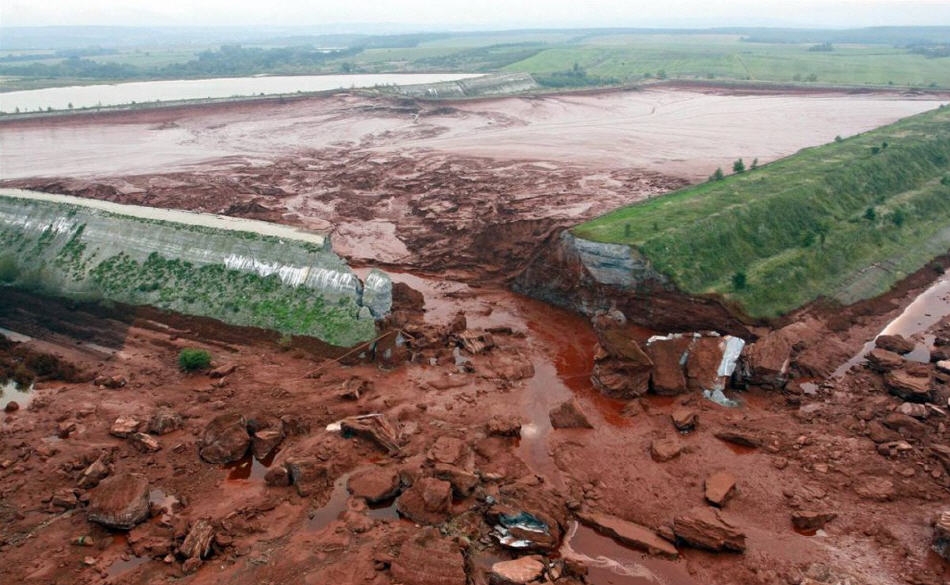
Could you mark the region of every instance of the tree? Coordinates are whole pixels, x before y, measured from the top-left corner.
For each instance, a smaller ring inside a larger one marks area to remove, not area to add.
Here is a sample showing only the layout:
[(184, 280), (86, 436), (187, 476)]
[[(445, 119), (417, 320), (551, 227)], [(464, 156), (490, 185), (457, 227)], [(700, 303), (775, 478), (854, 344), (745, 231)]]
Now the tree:
[(745, 172), (745, 165), (742, 158), (738, 158), (733, 164), (732, 168), (734, 173), (739, 174)]
[(874, 222), (876, 219), (876, 210), (872, 207), (868, 207), (864, 214), (864, 218), (869, 221)]
[(724, 174), (721, 168), (720, 166), (710, 177), (709, 181), (720, 181), (724, 179)]
[(754, 170), (758, 168), (758, 159), (756, 158), (754, 158), (750, 168), (752, 170)]

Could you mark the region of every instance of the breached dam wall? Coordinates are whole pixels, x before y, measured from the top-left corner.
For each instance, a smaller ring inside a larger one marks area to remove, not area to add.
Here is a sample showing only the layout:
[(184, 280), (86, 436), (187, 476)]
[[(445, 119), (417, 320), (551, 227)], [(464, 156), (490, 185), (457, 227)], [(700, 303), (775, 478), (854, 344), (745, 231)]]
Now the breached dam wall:
[(0, 286), (12, 286), (70, 298), (113, 301), (214, 318), (233, 325), (261, 327), (285, 333), (315, 337), (333, 345), (349, 346), (375, 337), (375, 321), (390, 310), (392, 285), (386, 275), (375, 270), (364, 284), (331, 249), (328, 237), (271, 223), (195, 213), (124, 205), (28, 191), (0, 189)]

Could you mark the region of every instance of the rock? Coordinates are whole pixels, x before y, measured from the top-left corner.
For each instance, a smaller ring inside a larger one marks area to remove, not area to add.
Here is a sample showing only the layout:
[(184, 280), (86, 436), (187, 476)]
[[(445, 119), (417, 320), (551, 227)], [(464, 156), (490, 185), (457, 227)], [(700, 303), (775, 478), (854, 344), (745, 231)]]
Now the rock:
[(182, 417), (174, 411), (168, 408), (159, 408), (150, 418), (148, 424), (148, 433), (159, 435), (164, 435), (183, 428), (184, 425)]
[(885, 385), (891, 393), (905, 400), (913, 402), (926, 402), (931, 399), (932, 381), (930, 375), (915, 375), (905, 370), (894, 370), (885, 374), (884, 379)]
[(891, 371), (902, 367), (904, 363), (904, 359), (899, 355), (893, 352), (879, 348), (874, 348), (865, 356), (869, 367), (873, 370), (882, 373)]
[(705, 497), (708, 502), (718, 507), (722, 507), (734, 492), (736, 481), (735, 476), (730, 473), (723, 471), (719, 471), (709, 476), (705, 481)]
[(682, 432), (686, 432), (694, 430), (698, 422), (698, 414), (694, 409), (682, 407), (674, 410), (671, 416), (674, 425), (676, 429)]
[(725, 390), (725, 378), (719, 375), (720, 366), (723, 361), (725, 346), (725, 338), (718, 336), (694, 337), (686, 363), (687, 388), (694, 391), (707, 390)]
[(522, 422), (520, 418), (512, 415), (494, 415), (488, 421), (486, 430), (489, 435), (502, 436), (520, 437)]
[(98, 523), (110, 528), (122, 530), (128, 530), (149, 517), (149, 483), (145, 476), (137, 474), (121, 473), (102, 480), (96, 489), (91, 492), (87, 515), (89, 521)]
[(398, 425), (384, 415), (349, 417), (340, 421), (342, 433), (358, 436), (371, 441), (383, 448), (391, 456), (399, 454), (401, 450), (399, 443), (401, 435)]
[(247, 421), (243, 414), (237, 413), (231, 413), (218, 416), (211, 420), (205, 429), (199, 442), (199, 456), (210, 464), (224, 464), (239, 460), (245, 456), (251, 443), (251, 439), (247, 431)]
[(153, 436), (143, 433), (134, 433), (128, 436), (129, 442), (134, 448), (143, 453), (151, 453), (159, 451), (161, 448), (161, 444)]
[(108, 464), (107, 455), (101, 455), (83, 471), (78, 482), (78, 487), (85, 489), (89, 489), (98, 485), (102, 479), (108, 476), (111, 472), (111, 466)]
[(936, 364), (937, 369), (944, 373), (950, 373), (950, 360), (938, 360)]
[(70, 510), (80, 505), (75, 491), (70, 488), (56, 490), (52, 496), (50, 502), (50, 506), (64, 510)]
[(935, 443), (930, 446), (931, 454), (939, 460), (948, 474), (950, 474), (950, 446)]
[(679, 456), (683, 450), (683, 446), (680, 441), (674, 438), (663, 438), (661, 439), (654, 439), (651, 443), (650, 450), (652, 458), (658, 462), (665, 462), (673, 459)]
[(396, 509), (402, 515), (419, 524), (440, 524), (449, 518), (452, 498), (452, 488), (449, 482), (433, 478), (426, 477), (418, 480), (398, 497), (396, 501)]
[(740, 357), (743, 369), (747, 372), (748, 382), (755, 385), (771, 388), (782, 388), (788, 380), (788, 376), (791, 359), (792, 346), (785, 335), (780, 331), (764, 336), (754, 343), (746, 345)]
[(626, 399), (639, 397), (648, 391), (653, 366), (653, 362), (630, 335), (621, 328), (597, 331), (601, 351), (596, 355), (591, 381), (603, 394), (617, 398)]
[(454, 495), (462, 498), (470, 496), (479, 483), (479, 477), (473, 473), (468, 472), (455, 466), (447, 464), (440, 463), (435, 465), (434, 470), (434, 476), (440, 479), (447, 481), (451, 484)]
[(428, 460), (437, 463), (442, 463), (456, 465), (460, 465), (470, 458), (471, 450), (465, 441), (457, 437), (445, 436), (439, 436), (427, 453)]
[(57, 436), (61, 439), (67, 439), (78, 427), (76, 421), (62, 421), (57, 426)]
[(355, 497), (363, 498), (370, 503), (377, 503), (388, 500), (398, 495), (401, 486), (398, 472), (394, 468), (375, 466), (366, 470), (355, 473), (347, 479), (347, 489)]
[(674, 395), (683, 393), (687, 391), (687, 382), (684, 369), (692, 338), (684, 336), (673, 336), (652, 340), (646, 345), (645, 350), (654, 366), (652, 373), (651, 386), (654, 393), (662, 395)]
[(17, 401), (11, 400), (4, 407), (4, 412), (9, 413), (15, 412), (19, 410), (20, 406)]
[(533, 377), (535, 373), (533, 363), (526, 357), (518, 353), (514, 354), (506, 353), (496, 353), (488, 360), (488, 366), (495, 376), (503, 380), (512, 382)]
[(214, 378), (222, 378), (227, 376), (233, 373), (237, 369), (237, 364), (231, 363), (227, 364), (221, 365), (213, 369), (208, 372), (209, 377)]
[(921, 437), (927, 434), (929, 429), (926, 424), (921, 422), (916, 419), (898, 412), (892, 412), (885, 417), (882, 422), (884, 426), (899, 432), (902, 436), (917, 437)]
[(879, 501), (891, 501), (896, 495), (896, 491), (893, 483), (890, 479), (879, 477), (872, 477), (863, 481), (854, 488), (857, 495), (864, 499)]
[(875, 347), (882, 349), (901, 355), (909, 353), (915, 349), (915, 343), (907, 339), (901, 335), (881, 335), (876, 338), (875, 343)]
[(934, 551), (947, 561), (950, 561), (950, 511), (942, 511), (938, 517), (934, 525), (934, 531), (932, 539), (932, 547)]
[(452, 539), (441, 536), (436, 529), (425, 529), (402, 541), (398, 555), (391, 562), (390, 571), (394, 582), (409, 585), (461, 585), (466, 583), (465, 562), (459, 548)]
[(792, 513), (792, 522), (795, 528), (802, 531), (811, 531), (823, 528), (825, 524), (837, 518), (837, 514), (833, 512), (821, 512), (810, 510), (797, 510)]
[(281, 443), (285, 437), (284, 425), (282, 421), (275, 416), (265, 415), (259, 415), (252, 418), (248, 419), (248, 430), (251, 435), (252, 445), (252, 452), (255, 458), (262, 460), (268, 457)]
[(671, 543), (657, 535), (654, 531), (635, 523), (610, 515), (598, 513), (580, 513), (576, 516), (583, 523), (627, 546), (648, 552), (649, 554), (673, 557), (678, 556), (678, 551)]
[(179, 554), (187, 559), (195, 558), (202, 559), (207, 558), (210, 554), (215, 532), (213, 527), (209, 521), (202, 518), (193, 523), (187, 535), (179, 548)]
[(117, 437), (124, 438), (136, 432), (141, 425), (141, 421), (129, 416), (121, 416), (116, 418), (110, 428), (110, 434)]
[(587, 417), (581, 409), (580, 406), (575, 398), (571, 398), (552, 409), (549, 413), (549, 417), (552, 427), (556, 429), (567, 428), (593, 428)]
[(94, 384), (97, 386), (113, 389), (121, 388), (127, 385), (128, 381), (124, 376), (120, 375), (107, 376), (101, 375), (94, 378)]
[(174, 530), (153, 522), (144, 522), (131, 530), (126, 537), (133, 554), (138, 557), (155, 558), (160, 558), (173, 553), (175, 549)]
[(917, 419), (924, 419), (928, 417), (931, 411), (925, 405), (917, 403), (903, 402), (895, 411), (899, 413)]
[(314, 494), (328, 489), (331, 484), (327, 467), (323, 462), (316, 458), (299, 458), (289, 459), (284, 463), (290, 479), (290, 483), (294, 485), (300, 497), (308, 497)]
[(884, 426), (879, 422), (873, 419), (867, 426), (868, 437), (876, 443), (883, 443), (895, 441), (900, 439), (900, 435)]
[(538, 557), (528, 556), (508, 561), (502, 561), (494, 563), (491, 568), (490, 581), (492, 585), (524, 585), (541, 579), (546, 566)]
[(291, 485), (291, 478), (289, 472), (285, 466), (274, 466), (267, 471), (264, 478), (266, 486), (285, 487)]
[(691, 546), (716, 551), (724, 551), (743, 552), (745, 548), (745, 534), (736, 526), (722, 517), (719, 511), (708, 507), (702, 506), (693, 508), (687, 512), (675, 517), (673, 529), (676, 537)]
[(757, 448), (762, 445), (762, 439), (753, 432), (737, 429), (717, 431), (714, 436), (723, 441), (735, 444), (744, 447)]

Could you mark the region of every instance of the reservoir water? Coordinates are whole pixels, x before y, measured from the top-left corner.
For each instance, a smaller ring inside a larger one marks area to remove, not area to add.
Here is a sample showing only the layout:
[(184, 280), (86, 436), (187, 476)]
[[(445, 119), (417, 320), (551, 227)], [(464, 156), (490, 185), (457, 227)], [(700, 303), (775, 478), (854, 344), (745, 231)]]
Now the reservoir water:
[(61, 110), (91, 108), (142, 103), (173, 101), (316, 92), (352, 88), (364, 88), (385, 85), (416, 85), (458, 80), (481, 76), (477, 74), (431, 73), (427, 74), (365, 74), (298, 76), (264, 76), (187, 80), (148, 81), (103, 85), (72, 86), (0, 93), (0, 112), (10, 113), (44, 111), (48, 109)]

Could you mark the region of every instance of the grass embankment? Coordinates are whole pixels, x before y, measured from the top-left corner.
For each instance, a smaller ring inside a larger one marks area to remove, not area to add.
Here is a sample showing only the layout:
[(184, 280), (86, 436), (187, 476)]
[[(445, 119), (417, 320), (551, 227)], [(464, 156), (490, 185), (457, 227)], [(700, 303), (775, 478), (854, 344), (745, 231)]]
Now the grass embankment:
[(642, 253), (656, 270), (670, 277), (679, 290), (692, 294), (717, 294), (735, 303), (751, 317), (777, 317), (822, 296), (834, 298), (846, 304), (883, 293), (896, 282), (950, 249), (950, 107), (943, 107), (867, 133), (803, 151), (780, 161), (616, 211), (576, 227), (575, 235), (595, 241), (630, 244)]

